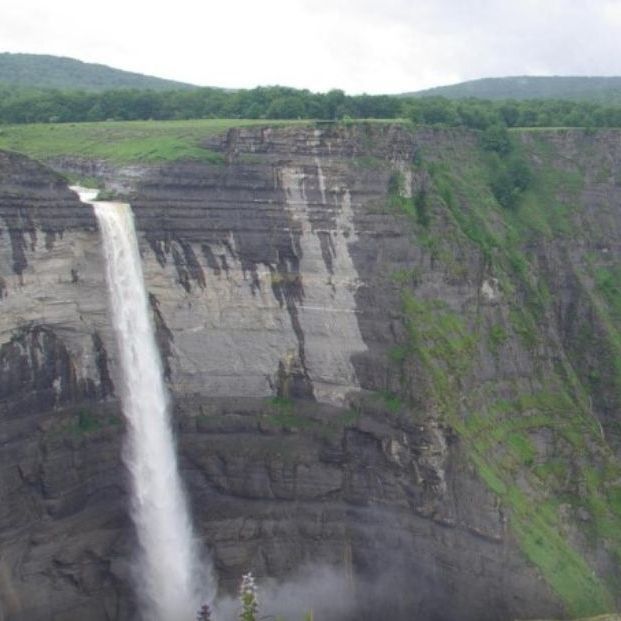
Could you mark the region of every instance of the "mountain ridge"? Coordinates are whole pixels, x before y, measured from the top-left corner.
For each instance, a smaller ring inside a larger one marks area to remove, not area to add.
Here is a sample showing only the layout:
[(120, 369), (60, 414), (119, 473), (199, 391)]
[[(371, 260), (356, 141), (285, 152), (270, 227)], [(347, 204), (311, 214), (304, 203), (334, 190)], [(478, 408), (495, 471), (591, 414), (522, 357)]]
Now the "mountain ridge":
[(45, 89), (80, 90), (95, 92), (116, 89), (130, 89), (167, 90), (190, 89), (198, 88), (198, 86), (190, 84), (123, 70), (97, 63), (91, 63), (68, 57), (61, 56), (21, 53), (1, 52), (0, 57), (0, 83), (17, 87)]
[(508, 76), (504, 77), (491, 77), (465, 81), (455, 84), (435, 87), (418, 91), (403, 93), (402, 96), (407, 97), (442, 96), (451, 99), (469, 98), (492, 99), (567, 99), (617, 103), (621, 102), (621, 77), (617, 76)]

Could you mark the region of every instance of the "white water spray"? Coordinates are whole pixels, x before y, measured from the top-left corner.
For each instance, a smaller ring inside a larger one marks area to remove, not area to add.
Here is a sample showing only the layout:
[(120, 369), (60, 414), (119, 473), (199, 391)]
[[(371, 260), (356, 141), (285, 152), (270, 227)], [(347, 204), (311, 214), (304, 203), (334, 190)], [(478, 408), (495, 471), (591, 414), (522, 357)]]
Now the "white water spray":
[(123, 381), (122, 406), (128, 425), (125, 453), (125, 461), (130, 473), (132, 492), (132, 517), (135, 524), (140, 550), (136, 569), (139, 595), (143, 617), (151, 621), (193, 621), (207, 589), (211, 600), (213, 595), (208, 572), (201, 565), (178, 470), (173, 436), (170, 424), (168, 400), (159, 353), (157, 349), (143, 277), (132, 212), (129, 205), (120, 203), (93, 202), (98, 192), (75, 187), (82, 201), (93, 205), (102, 236), (112, 317), (118, 344)]

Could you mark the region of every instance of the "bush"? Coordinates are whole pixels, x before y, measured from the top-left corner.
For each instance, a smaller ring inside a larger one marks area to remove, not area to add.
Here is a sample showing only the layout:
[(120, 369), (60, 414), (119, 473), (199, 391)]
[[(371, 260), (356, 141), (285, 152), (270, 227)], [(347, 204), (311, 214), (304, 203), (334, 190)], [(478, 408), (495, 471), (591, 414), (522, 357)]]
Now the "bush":
[(491, 165), (490, 186), (493, 194), (501, 206), (510, 209), (516, 208), (521, 195), (532, 184), (532, 173), (526, 161), (521, 157), (516, 154), (510, 157), (503, 159), (497, 156), (491, 160)]
[(508, 155), (512, 149), (512, 143), (507, 128), (504, 126), (496, 124), (490, 126), (485, 129), (481, 137), (481, 145), (485, 150), (497, 153), (502, 156)]

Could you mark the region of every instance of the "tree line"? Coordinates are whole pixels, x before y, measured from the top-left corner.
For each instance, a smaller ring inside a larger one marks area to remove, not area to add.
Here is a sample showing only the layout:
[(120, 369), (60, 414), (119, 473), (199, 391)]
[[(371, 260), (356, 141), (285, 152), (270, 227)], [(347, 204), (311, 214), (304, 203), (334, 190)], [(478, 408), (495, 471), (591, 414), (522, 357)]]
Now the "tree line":
[(451, 100), (440, 97), (408, 97), (384, 95), (347, 95), (341, 90), (319, 93), (278, 86), (235, 91), (212, 88), (156, 92), (149, 90), (112, 90), (96, 93), (77, 91), (26, 89), (0, 86), (0, 124), (73, 122), (119, 120), (170, 120), (212, 118), (289, 119), (309, 119), (334, 120), (372, 118), (404, 118), (425, 125), (459, 126), (483, 130), (492, 126), (515, 127), (621, 127), (621, 107), (594, 102), (580, 102), (565, 100), (521, 100), (494, 101), (474, 99)]

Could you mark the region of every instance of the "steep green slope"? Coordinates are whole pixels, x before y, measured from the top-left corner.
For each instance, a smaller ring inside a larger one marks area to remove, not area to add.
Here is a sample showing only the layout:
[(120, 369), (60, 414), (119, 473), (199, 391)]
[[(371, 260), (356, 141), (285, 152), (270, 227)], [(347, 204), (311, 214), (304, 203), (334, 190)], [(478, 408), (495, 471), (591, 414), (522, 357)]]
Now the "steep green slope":
[[(479, 299), (458, 310), (452, 296), (430, 294), (421, 268), (391, 275), (400, 287), (407, 338), (392, 351), (395, 376), (402, 378), (397, 397), (421, 412), (433, 411), (455, 431), (474, 468), (501, 502), (512, 536), (574, 617), (613, 611), (621, 589), (620, 577), (612, 569), (621, 558), (621, 479), (619, 405), (621, 386), (621, 271), (613, 216), (606, 216), (616, 200), (604, 189), (618, 183), (620, 173), (615, 132), (592, 136), (587, 132), (514, 132), (514, 152), (530, 163), (535, 179), (511, 210), (500, 206), (492, 190), (495, 160), (467, 136), (456, 134), (426, 145), (412, 171), (419, 190), (410, 198), (394, 183), (389, 208), (403, 211), (411, 219), (413, 242), (426, 248), (447, 283), (479, 282)], [(601, 564), (602, 543), (609, 557)], [(481, 262), (473, 274), (473, 256)]]
[(70, 58), (47, 55), (12, 53), (0, 53), (0, 82), (14, 86), (36, 88), (48, 88), (68, 90), (102, 91), (113, 89), (139, 89), (164, 90), (196, 88), (193, 85), (125, 71), (99, 64), (87, 63)]
[(621, 77), (556, 76), (549, 77), (539, 76), (519, 76), (515, 77), (484, 78), (446, 86), (442, 86), (407, 94), (411, 96), (441, 96), (452, 99), (468, 98), (470, 97), (495, 100), (506, 99), (565, 99), (591, 101), (606, 103), (621, 103)]

